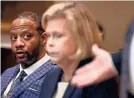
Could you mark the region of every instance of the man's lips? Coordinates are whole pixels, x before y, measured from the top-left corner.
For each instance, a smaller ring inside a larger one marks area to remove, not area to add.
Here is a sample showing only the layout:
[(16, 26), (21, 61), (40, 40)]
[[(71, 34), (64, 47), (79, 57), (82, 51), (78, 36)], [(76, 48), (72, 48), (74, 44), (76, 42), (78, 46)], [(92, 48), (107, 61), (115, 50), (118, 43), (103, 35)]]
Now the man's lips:
[(16, 57), (19, 58), (24, 58), (26, 55), (26, 53), (24, 52), (16, 52)]
[(22, 58), (25, 57), (25, 54), (23, 53), (19, 54), (16, 54), (17, 59), (18, 58)]

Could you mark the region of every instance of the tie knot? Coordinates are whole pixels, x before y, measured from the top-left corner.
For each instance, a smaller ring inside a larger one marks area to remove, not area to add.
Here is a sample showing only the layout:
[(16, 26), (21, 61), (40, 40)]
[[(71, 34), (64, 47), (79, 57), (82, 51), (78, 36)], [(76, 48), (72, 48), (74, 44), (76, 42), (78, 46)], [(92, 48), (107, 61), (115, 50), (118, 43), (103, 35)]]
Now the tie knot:
[(28, 76), (27, 75), (23, 69), (20, 73), (19, 77), (17, 78), (21, 81), (23, 81), (24, 77)]

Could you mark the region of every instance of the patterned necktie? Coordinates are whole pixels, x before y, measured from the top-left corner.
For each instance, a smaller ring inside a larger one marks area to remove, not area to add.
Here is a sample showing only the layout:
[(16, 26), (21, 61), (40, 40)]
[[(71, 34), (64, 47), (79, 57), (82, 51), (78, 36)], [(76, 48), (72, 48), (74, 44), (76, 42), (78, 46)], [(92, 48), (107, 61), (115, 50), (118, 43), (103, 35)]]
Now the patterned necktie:
[(10, 98), (13, 93), (13, 91), (17, 85), (19, 85), (23, 80), (25, 76), (26, 78), (27, 74), (22, 70), (20, 74), (16, 80), (13, 80), (13, 82), (11, 86), (10, 91), (8, 93), (6, 98)]

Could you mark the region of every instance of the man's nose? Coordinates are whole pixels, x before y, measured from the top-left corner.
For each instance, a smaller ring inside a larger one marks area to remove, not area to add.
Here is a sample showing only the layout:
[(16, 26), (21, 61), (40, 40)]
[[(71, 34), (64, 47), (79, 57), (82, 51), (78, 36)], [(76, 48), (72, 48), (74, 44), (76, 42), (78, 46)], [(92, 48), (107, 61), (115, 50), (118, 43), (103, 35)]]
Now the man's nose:
[(15, 41), (15, 46), (16, 48), (20, 48), (24, 47), (24, 43), (22, 39), (21, 38), (17, 38), (16, 43)]

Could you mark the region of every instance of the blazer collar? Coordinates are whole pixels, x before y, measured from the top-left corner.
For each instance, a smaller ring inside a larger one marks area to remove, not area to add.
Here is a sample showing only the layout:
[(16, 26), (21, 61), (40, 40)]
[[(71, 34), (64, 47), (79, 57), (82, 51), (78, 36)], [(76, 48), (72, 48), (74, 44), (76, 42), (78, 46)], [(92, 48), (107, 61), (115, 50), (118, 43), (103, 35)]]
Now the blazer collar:
[[(54, 72), (53, 72), (49, 75), (50, 76), (46, 78), (44, 82), (42, 87), (43, 87), (41, 91), (43, 92), (41, 94), (43, 95), (39, 95), (43, 98), (45, 94), (45, 98), (52, 98), (53, 97), (55, 92), (57, 89), (57, 83), (61, 80), (62, 70), (60, 68), (56, 68), (58, 69), (54, 70)], [(69, 98), (69, 97), (73, 92), (75, 88), (73, 85), (72, 87), (69, 83), (69, 87), (68, 85), (66, 92), (67, 91), (66, 93), (65, 91), (64, 98)], [(45, 93), (46, 94), (43, 93), (44, 91)]]
[[(40, 94), (43, 94), (39, 96), (43, 98), (45, 94), (45, 98), (52, 98), (54, 94), (57, 87), (57, 84), (60, 80), (60, 78), (62, 74), (62, 70), (59, 68), (56, 69), (50, 74), (46, 77), (44, 83), (43, 81), (42, 90), (41, 88), (42, 93)], [(44, 91), (45, 93), (46, 94), (43, 93)]]
[(74, 92), (76, 88), (76, 87), (72, 85), (71, 86), (70, 82), (63, 96), (63, 98), (71, 98), (71, 97)]
[[(62, 98), (71, 98), (71, 97), (74, 93), (77, 88), (78, 90), (78, 88), (74, 87), (76, 86), (71, 85), (71, 84), (70, 82), (64, 94), (64, 97)], [(92, 58), (88, 58), (86, 59), (81, 61), (78, 66), (77, 69), (81, 67), (86, 64), (92, 60)], [(81, 90), (84, 88), (79, 88), (80, 91)]]
[(49, 72), (55, 68), (55, 65), (51, 63), (50, 59), (49, 61), (45, 63), (34, 72), (25, 79), (21, 84), (16, 87), (17, 88), (13, 90), (15, 91), (12, 92), (14, 92), (11, 98), (17, 98), (17, 96), (18, 96), (28, 88), (31, 84), (39, 79), (44, 76)]

